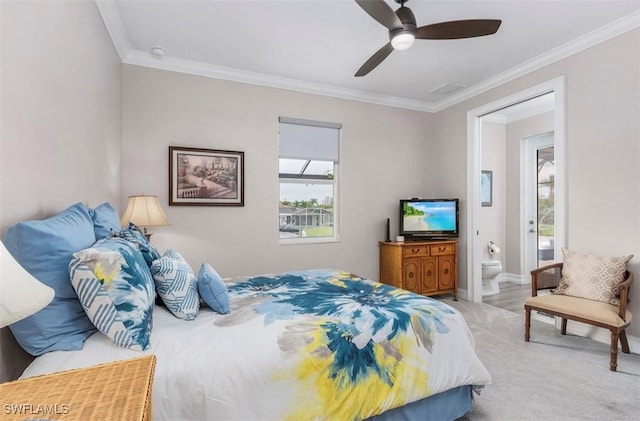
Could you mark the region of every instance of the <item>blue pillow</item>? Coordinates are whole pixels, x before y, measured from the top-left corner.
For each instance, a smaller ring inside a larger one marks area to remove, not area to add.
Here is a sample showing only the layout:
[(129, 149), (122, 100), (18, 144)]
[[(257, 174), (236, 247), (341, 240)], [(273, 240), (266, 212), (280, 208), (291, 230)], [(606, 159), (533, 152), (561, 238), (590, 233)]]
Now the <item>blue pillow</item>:
[(76, 350), (81, 349), (86, 338), (95, 332), (95, 328), (86, 315), (69, 280), (68, 265), (74, 252), (90, 246), (95, 242), (94, 225), (87, 208), (79, 202), (54, 216), (43, 220), (20, 222), (10, 227), (3, 238), (4, 244), (15, 259), (38, 280), (54, 289), (55, 293), (54, 300), (42, 310), (9, 326), (19, 344), (29, 353), (35, 356), (55, 350)]
[(133, 223), (130, 222), (127, 227), (121, 230), (119, 236), (137, 245), (143, 256), (149, 268), (150, 268), (153, 261), (160, 258), (161, 256), (157, 249), (151, 245), (140, 228)]
[(91, 247), (75, 253), (69, 265), (69, 272), (72, 284), (86, 313), (98, 330), (114, 341), (117, 345), (134, 350), (141, 351), (148, 349), (152, 325), (152, 314), (155, 296), (154, 284), (143, 256), (135, 245), (121, 238), (114, 237), (100, 240)]
[(199, 310), (199, 298), (197, 286), (197, 280), (191, 267), (178, 253), (170, 248), (160, 259), (156, 259), (152, 264), (150, 269), (153, 277), (158, 294), (167, 308), (177, 317), (184, 320), (192, 320), (197, 317)]
[(97, 240), (117, 235), (121, 229), (119, 216), (117, 211), (110, 203), (106, 202), (93, 209), (88, 209), (93, 221), (95, 234)]
[(228, 292), (226, 285), (216, 271), (208, 263), (203, 263), (199, 271), (197, 287), (201, 298), (215, 311), (221, 314), (226, 314), (230, 313), (230, 308)]

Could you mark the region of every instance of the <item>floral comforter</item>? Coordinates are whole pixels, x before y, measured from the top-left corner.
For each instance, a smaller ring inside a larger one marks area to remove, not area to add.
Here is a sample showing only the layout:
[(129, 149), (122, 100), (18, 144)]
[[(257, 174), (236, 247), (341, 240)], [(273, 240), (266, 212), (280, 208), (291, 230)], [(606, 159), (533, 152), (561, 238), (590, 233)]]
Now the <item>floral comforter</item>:
[[(474, 353), (472, 337), (462, 315), (445, 303), (335, 270), (313, 270), (226, 280), (230, 296), (231, 314), (220, 315), (204, 307), (196, 319), (188, 322), (175, 318), (164, 308), (156, 307), (150, 349), (144, 353), (156, 354), (157, 362), (153, 393), (153, 419), (175, 419), (360, 420), (461, 385), (484, 385), (490, 382), (490, 375)], [(140, 353), (118, 347), (103, 335), (97, 334), (89, 338), (82, 351), (50, 353), (38, 358), (26, 374), (33, 375), (67, 368), (70, 363), (88, 365), (111, 360), (140, 356)]]

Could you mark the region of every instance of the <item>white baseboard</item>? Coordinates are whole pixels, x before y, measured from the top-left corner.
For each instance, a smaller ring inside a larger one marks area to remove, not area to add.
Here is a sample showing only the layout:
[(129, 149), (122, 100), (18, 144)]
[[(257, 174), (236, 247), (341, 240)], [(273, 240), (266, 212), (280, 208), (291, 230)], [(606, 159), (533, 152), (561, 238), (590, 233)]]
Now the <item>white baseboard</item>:
[(502, 273), (498, 275), (498, 281), (501, 282), (509, 282), (522, 285), (526, 284), (530, 284), (530, 277), (526, 275), (520, 275), (508, 273)]
[(466, 289), (457, 289), (457, 296), (459, 300), (470, 301), (468, 298), (468, 294)]
[[(596, 327), (570, 320), (567, 322), (567, 333), (590, 338), (601, 343), (610, 344), (611, 340), (610, 331), (606, 329)], [(640, 338), (626, 334), (632, 354), (640, 354)], [(560, 329), (561, 325), (561, 319), (556, 316), (556, 328)]]

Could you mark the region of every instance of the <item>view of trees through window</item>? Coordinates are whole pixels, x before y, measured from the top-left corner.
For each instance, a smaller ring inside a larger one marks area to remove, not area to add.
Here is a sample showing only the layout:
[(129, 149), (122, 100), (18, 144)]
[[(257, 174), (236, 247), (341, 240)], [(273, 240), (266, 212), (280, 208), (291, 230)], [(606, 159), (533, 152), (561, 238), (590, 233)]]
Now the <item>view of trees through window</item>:
[(554, 151), (554, 147), (549, 147), (538, 150), (537, 196), (538, 224), (538, 250), (539, 262), (553, 261), (554, 245), (554, 201), (555, 193), (554, 188), (555, 178)]
[(333, 180), (310, 182), (301, 182), (294, 180), (286, 180), (280, 179), (280, 238), (321, 237), (332, 237), (334, 233), (334, 215)]

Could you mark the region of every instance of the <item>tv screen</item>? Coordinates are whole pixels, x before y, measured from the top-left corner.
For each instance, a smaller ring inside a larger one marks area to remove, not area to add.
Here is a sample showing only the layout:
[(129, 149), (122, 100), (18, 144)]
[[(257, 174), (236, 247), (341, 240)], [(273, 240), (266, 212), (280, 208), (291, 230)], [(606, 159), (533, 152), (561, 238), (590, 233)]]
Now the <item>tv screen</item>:
[(402, 199), (400, 202), (400, 235), (404, 236), (408, 239), (430, 239), (453, 238), (458, 237), (458, 226), (459, 220), (458, 199)]

